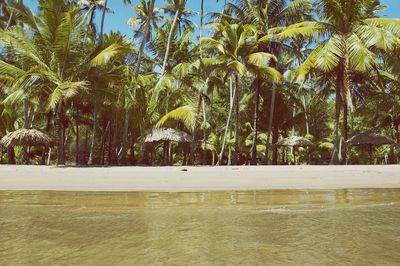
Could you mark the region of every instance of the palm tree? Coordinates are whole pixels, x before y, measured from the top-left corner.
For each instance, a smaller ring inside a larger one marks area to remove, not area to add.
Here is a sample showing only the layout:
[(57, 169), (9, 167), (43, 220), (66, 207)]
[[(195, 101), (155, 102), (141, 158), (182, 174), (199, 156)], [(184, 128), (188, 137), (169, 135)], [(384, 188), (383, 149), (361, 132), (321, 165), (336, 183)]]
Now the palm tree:
[[(166, 72), (166, 68), (170, 53), (170, 51), (176, 28), (175, 27), (178, 23), (178, 28), (181, 33), (182, 28), (188, 27), (192, 28), (190, 21), (186, 17), (191, 15), (192, 13), (191, 11), (186, 9), (186, 0), (167, 0), (167, 6), (161, 9), (167, 14), (173, 15), (172, 21), (170, 23), (169, 28), (169, 32), (163, 61), (159, 80), (155, 87), (155, 91), (162, 81), (164, 77)], [(168, 22), (163, 26), (168, 26)]]
[(158, 22), (162, 18), (157, 14), (161, 11), (159, 9), (154, 7), (155, 0), (151, 0), (146, 2), (145, 0), (140, 0), (141, 5), (134, 5), (132, 6), (136, 13), (137, 13), (137, 17), (129, 19), (127, 23), (131, 26), (135, 28), (134, 38), (142, 38), (141, 42), (138, 56), (136, 60), (135, 71), (136, 76), (139, 72), (141, 63), (145, 47), (145, 46), (151, 39), (151, 35), (152, 31), (158, 27)]
[[(235, 88), (232, 90), (236, 108), (235, 112), (236, 116), (235, 153), (233, 159), (234, 165), (236, 162), (239, 151), (239, 104), (241, 84), (241, 79), (249, 70), (261, 75), (275, 83), (279, 82), (280, 78), (280, 74), (273, 68), (268, 66), (270, 60), (277, 60), (273, 55), (265, 52), (256, 52), (258, 41), (255, 29), (251, 25), (233, 24), (223, 21), (224, 22), (212, 24), (216, 29), (216, 38), (203, 38), (202, 41), (206, 48), (212, 49), (219, 56), (219, 60), (224, 62), (224, 68), (227, 73), (227, 76), (231, 76), (235, 84)], [(222, 148), (219, 157), (220, 162), (224, 151), (224, 144), (226, 138), (232, 110), (232, 104), (228, 116), (227, 126), (226, 126)]]
[(162, 9), (164, 13), (170, 15), (171, 17), (175, 17), (176, 15), (176, 22), (179, 32), (180, 36), (186, 28), (193, 28), (193, 22), (189, 18), (195, 14), (192, 10), (186, 9), (187, 0), (167, 0), (167, 5), (164, 7)]
[(34, 20), (26, 21), (26, 25), (33, 34), (24, 31), (22, 27), (16, 26), (7, 30), (0, 32), (1, 42), (9, 49), (19, 54), (26, 63), (22, 69), (0, 60), (0, 75), (6, 76), (5, 83), (11, 93), (9, 98), (15, 101), (32, 91), (36, 94), (46, 94), (48, 98), (46, 106), (48, 110), (53, 110), (56, 114), (58, 153), (58, 164), (65, 164), (65, 129), (67, 121), (65, 116), (67, 101), (82, 91), (87, 90), (89, 85), (88, 81), (79, 76), (93, 68), (107, 64), (111, 58), (119, 53), (123, 48), (119, 45), (114, 43), (102, 49), (95, 49), (82, 53), (85, 49), (83, 41), (84, 31), (84, 15), (78, 8), (71, 9), (61, 0), (54, 0), (50, 2), (40, 1), (40, 8), (45, 11), (41, 13)]
[[(241, 22), (254, 25), (257, 31), (258, 37), (263, 40), (269, 40), (258, 47), (259, 51), (271, 53), (277, 56), (286, 48), (280, 44), (271, 40), (269, 36), (269, 29), (277, 27), (287, 25), (291, 23), (300, 21), (306, 18), (310, 17), (311, 3), (309, 0), (296, 0), (289, 3), (285, 0), (274, 0), (270, 1), (252, 0), (238, 0), (233, 3), (227, 3), (225, 18), (235, 23)], [(261, 76), (257, 74), (257, 77), (253, 83), (255, 92), (254, 107), (253, 132), (252, 155), (251, 164), (256, 164), (258, 127), (260, 95), (261, 88), (265, 83)], [(268, 125), (268, 142), (270, 137), (272, 125), (272, 120), (274, 112), (271, 111)], [(270, 109), (273, 110), (274, 106), (276, 91), (275, 93), (276, 86), (273, 86), (272, 97)], [(269, 158), (268, 155), (264, 158)]]
[(343, 123), (343, 139), (347, 141), (348, 129), (348, 111), (352, 111), (352, 90), (353, 84), (352, 75), (356, 73), (364, 73), (374, 70), (378, 65), (379, 52), (390, 52), (396, 45), (400, 28), (400, 19), (376, 18), (376, 12), (381, 9), (379, 2), (374, 0), (345, 0), (341, 1), (329, 0), (321, 0), (316, 3), (320, 21), (307, 21), (298, 23), (285, 27), (277, 28), (273, 31), (278, 39), (286, 39), (294, 37), (299, 37), (319, 38), (318, 44), (299, 69), (297, 74), (299, 80), (304, 80), (312, 70), (328, 75), (335, 76), (336, 80), (336, 105), (334, 139), (335, 148), (332, 154), (331, 163), (337, 164), (339, 160), (339, 122), (342, 107), (344, 112)]
[[(139, 73), (141, 64), (145, 46), (151, 39), (152, 28), (158, 28), (157, 22), (161, 19), (158, 15), (159, 10), (154, 8), (155, 0), (151, 0), (147, 2), (145, 0), (141, 0), (141, 5), (132, 5), (138, 16), (139, 17), (129, 19), (127, 23), (133, 27), (137, 27), (134, 37), (137, 38), (141, 36), (142, 39), (138, 54), (134, 68), (135, 69), (133, 75), (135, 78)], [(125, 109), (125, 114), (123, 132), (123, 143), (121, 153), (122, 163), (126, 165), (127, 145), (129, 122), (129, 110)], [(134, 85), (134, 81), (130, 80), (130, 85)], [(133, 88), (127, 88), (128, 92)], [(131, 95), (131, 92), (126, 95)], [(132, 102), (132, 97), (130, 102)]]

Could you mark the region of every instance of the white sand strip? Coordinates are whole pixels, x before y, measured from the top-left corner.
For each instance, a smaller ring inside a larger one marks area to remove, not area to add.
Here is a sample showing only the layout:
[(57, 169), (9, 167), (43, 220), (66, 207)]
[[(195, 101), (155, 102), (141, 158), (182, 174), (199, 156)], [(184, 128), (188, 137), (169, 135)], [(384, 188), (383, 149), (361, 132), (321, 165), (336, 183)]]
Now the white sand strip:
[(2, 166), (0, 168), (0, 190), (44, 190), (67, 191), (169, 191), (173, 192), (180, 191), (250, 190), (275, 189), (328, 189), (351, 188), (400, 188), (400, 165), (358, 166), (257, 166), (251, 167), (247, 166), (201, 167), (121, 167), (99, 168), (80, 168), (70, 167), (62, 168), (43, 166)]

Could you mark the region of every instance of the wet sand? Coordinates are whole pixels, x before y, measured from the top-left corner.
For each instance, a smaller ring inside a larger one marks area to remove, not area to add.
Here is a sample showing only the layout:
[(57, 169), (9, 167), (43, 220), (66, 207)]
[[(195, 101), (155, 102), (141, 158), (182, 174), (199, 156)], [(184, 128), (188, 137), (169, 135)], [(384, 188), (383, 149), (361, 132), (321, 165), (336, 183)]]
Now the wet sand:
[(169, 191), (174, 192), (197, 191), (241, 190), (284, 189), (330, 189), (353, 188), (400, 188), (400, 165), (358, 166), (234, 166), (212, 167), (124, 167), (90, 168), (43, 166), (9, 166), (1, 165), (0, 170), (0, 190), (87, 191)]

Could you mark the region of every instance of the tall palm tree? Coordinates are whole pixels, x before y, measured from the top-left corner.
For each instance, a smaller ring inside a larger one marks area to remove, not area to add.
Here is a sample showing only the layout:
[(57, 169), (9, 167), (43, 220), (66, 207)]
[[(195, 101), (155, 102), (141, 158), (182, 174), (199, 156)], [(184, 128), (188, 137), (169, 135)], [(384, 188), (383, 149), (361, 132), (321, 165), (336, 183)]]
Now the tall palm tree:
[(136, 60), (135, 69), (135, 76), (139, 73), (141, 63), (145, 47), (145, 46), (151, 39), (151, 35), (152, 31), (158, 27), (158, 22), (162, 19), (159, 15), (160, 9), (155, 7), (155, 0), (148, 0), (150, 1), (141, 0), (139, 5), (134, 5), (132, 6), (138, 16), (131, 18), (127, 21), (128, 25), (135, 28), (134, 38), (141, 38), (141, 42), (138, 56)]
[(167, 5), (164, 7), (162, 9), (165, 14), (167, 14), (172, 17), (177, 17), (176, 23), (178, 28), (179, 34), (182, 34), (185, 29), (189, 27), (193, 29), (193, 23), (190, 19), (190, 17), (196, 14), (192, 11), (186, 8), (187, 2), (187, 0), (167, 0)]
[(190, 21), (186, 18), (191, 15), (193, 11), (186, 9), (186, 4), (187, 0), (167, 0), (167, 6), (161, 9), (166, 13), (173, 16), (171, 21), (166, 23), (164, 26), (169, 26), (169, 32), (165, 52), (163, 59), (163, 63), (162, 64), (160, 77), (157, 84), (156, 83), (155, 90), (156, 90), (162, 81), (164, 77), (166, 72), (166, 68), (170, 53), (171, 45), (172, 42), (176, 33), (176, 24), (178, 24), (178, 28), (181, 33), (182, 28), (188, 27), (192, 28)]
[(342, 137), (346, 142), (348, 133), (348, 126), (347, 117), (352, 108), (352, 90), (353, 84), (352, 75), (356, 73), (364, 73), (375, 70), (379, 62), (379, 52), (389, 52), (394, 48), (399, 39), (400, 27), (400, 20), (376, 17), (377, 11), (381, 9), (379, 1), (373, 0), (319, 0), (316, 5), (320, 21), (307, 21), (298, 23), (285, 27), (277, 28), (273, 31), (277, 39), (286, 39), (301, 36), (299, 37), (319, 38), (317, 45), (300, 67), (297, 74), (299, 80), (304, 80), (310, 72), (314, 70), (319, 73), (336, 77), (336, 102), (334, 140), (334, 150), (332, 154), (331, 163), (335, 164), (339, 162), (339, 123), (342, 107), (344, 112)]
[(82, 91), (87, 89), (89, 85), (88, 81), (82, 78), (82, 74), (87, 72), (93, 68), (105, 65), (116, 55), (122, 51), (122, 47), (115, 43), (103, 48), (88, 50), (86, 54), (81, 52), (85, 50), (83, 41), (84, 31), (84, 15), (79, 8), (70, 9), (63, 0), (39, 1), (41, 13), (33, 20), (25, 21), (31, 32), (26, 32), (22, 27), (18, 26), (0, 32), (2, 44), (19, 55), (22, 61), (26, 62), (23, 68), (19, 68), (4, 61), (0, 61), (0, 75), (11, 93), (7, 98), (11, 101), (17, 101), (27, 93), (43, 94), (47, 95), (47, 110), (53, 110), (56, 115), (58, 152), (58, 164), (65, 164), (65, 145), (66, 111), (67, 101)]
[[(136, 28), (134, 36), (136, 38), (142, 37), (141, 43), (135, 64), (133, 74), (135, 78), (139, 73), (144, 51), (146, 43), (148, 43), (151, 39), (152, 28), (158, 28), (157, 22), (161, 19), (158, 15), (159, 10), (154, 8), (155, 0), (151, 0), (146, 2), (145, 0), (140, 0), (141, 5), (134, 5), (132, 6), (136, 13), (137, 13), (137, 17), (129, 19), (127, 23), (131, 26)], [(121, 153), (122, 163), (126, 165), (127, 145), (129, 122), (129, 110), (125, 109), (125, 114), (123, 132), (123, 141)], [(134, 83), (128, 82), (132, 85)], [(127, 88), (129, 90), (133, 88)]]
[[(259, 38), (264, 40), (268, 39), (268, 42), (262, 44), (258, 48), (260, 52), (268, 52), (277, 56), (284, 51), (284, 46), (274, 41), (269, 37), (269, 29), (298, 22), (306, 18), (310, 17), (312, 3), (308, 0), (296, 0), (292, 2), (288, 2), (284, 0), (263, 1), (259, 0), (238, 0), (227, 4), (225, 18), (235, 23), (241, 22), (253, 25), (256, 29)], [(257, 153), (257, 142), (259, 113), (260, 91), (265, 82), (259, 75), (253, 83), (255, 92), (254, 107), (253, 132), (252, 155), (251, 163), (256, 165), (257, 159), (256, 157)], [(272, 110), (268, 124), (268, 137), (271, 134), (272, 120), (274, 112)], [(273, 86), (272, 97), (270, 109), (274, 110), (275, 94), (276, 86)], [(265, 158), (269, 158), (267, 153)]]
[[(239, 154), (239, 104), (241, 84), (241, 78), (249, 71), (259, 74), (275, 83), (279, 82), (281, 74), (273, 68), (268, 65), (270, 61), (276, 59), (273, 55), (265, 52), (259, 52), (256, 50), (258, 43), (256, 31), (253, 26), (240, 24), (230, 24), (224, 20), (220, 23), (214, 23), (213, 25), (216, 29), (216, 38), (203, 38), (202, 42), (205, 47), (212, 50), (219, 56), (219, 60), (224, 61), (224, 68), (228, 75), (233, 78), (235, 85), (233, 92), (236, 109), (236, 116), (235, 153), (232, 161), (236, 163), (238, 152)], [(232, 107), (228, 116), (228, 120), (222, 147), (219, 157), (220, 162), (223, 155), (225, 142), (227, 134), (227, 129), (230, 121)]]

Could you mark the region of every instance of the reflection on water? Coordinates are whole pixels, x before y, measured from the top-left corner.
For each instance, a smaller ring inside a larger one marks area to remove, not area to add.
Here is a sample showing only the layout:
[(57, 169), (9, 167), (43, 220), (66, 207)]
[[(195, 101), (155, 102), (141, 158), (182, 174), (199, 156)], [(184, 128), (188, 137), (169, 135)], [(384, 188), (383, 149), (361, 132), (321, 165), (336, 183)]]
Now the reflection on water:
[(138, 192), (124, 193), (66, 192), (0, 192), (0, 265), (63, 265), (67, 264), (118, 265), (262, 265), (270, 264), (277, 265), (297, 264), (320, 265), (400, 265), (400, 189), (353, 189), (349, 190), (317, 191), (284, 190), (186, 193), (142, 193)]

